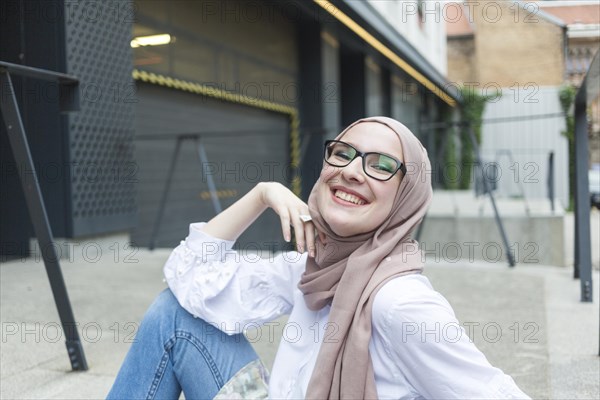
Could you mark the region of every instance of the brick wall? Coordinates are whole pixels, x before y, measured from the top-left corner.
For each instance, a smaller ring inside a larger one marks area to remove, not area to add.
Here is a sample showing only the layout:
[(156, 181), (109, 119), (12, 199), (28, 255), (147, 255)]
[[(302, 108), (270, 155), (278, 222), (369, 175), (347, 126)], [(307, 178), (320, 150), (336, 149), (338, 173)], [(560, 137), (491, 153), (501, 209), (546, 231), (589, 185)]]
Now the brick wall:
[(471, 17), (474, 23), (474, 37), (472, 45), (465, 37), (449, 37), (448, 52), (449, 77), (451, 81), (478, 82), (482, 86), (490, 84), (506, 87), (510, 87), (517, 83), (522, 86), (528, 83), (533, 83), (539, 86), (557, 86), (563, 84), (565, 67), (563, 28), (541, 17), (533, 8), (525, 10), (511, 2), (495, 1), (481, 1), (471, 8)]
[(550, 86), (561, 85), (564, 79), (564, 49), (563, 29), (530, 11), (514, 6), (507, 2), (494, 2), (494, 9), (502, 10), (502, 15), (497, 19), (491, 6), (485, 12), (476, 12), (474, 16), (477, 32), (475, 38), (476, 55), (480, 82), (496, 82), (502, 87), (512, 86), (517, 81), (521, 86), (529, 82), (533, 82), (540, 86)]
[(473, 35), (469, 36), (464, 36), (449, 38), (447, 47), (448, 59), (448, 78), (450, 82), (464, 83), (465, 82), (472, 82), (477, 80), (477, 71), (475, 63), (475, 43)]

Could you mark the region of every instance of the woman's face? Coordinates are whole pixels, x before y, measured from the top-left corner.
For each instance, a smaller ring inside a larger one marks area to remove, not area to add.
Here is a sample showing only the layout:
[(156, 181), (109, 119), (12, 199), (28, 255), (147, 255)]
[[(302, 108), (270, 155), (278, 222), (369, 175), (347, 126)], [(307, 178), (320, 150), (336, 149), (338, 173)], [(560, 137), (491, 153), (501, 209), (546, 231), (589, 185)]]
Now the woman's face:
[[(323, 218), (334, 232), (339, 236), (346, 237), (372, 231), (382, 224), (391, 212), (395, 196), (402, 178), (402, 172), (398, 171), (389, 181), (378, 181), (366, 175), (362, 166), (362, 158), (358, 157), (345, 167), (336, 167), (324, 163), (320, 176), (320, 184), (317, 191), (316, 199)], [(356, 125), (339, 139), (354, 146), (360, 152), (379, 152), (392, 156), (403, 163), (402, 147), (397, 134), (389, 128), (382, 124), (373, 122), (364, 122)]]

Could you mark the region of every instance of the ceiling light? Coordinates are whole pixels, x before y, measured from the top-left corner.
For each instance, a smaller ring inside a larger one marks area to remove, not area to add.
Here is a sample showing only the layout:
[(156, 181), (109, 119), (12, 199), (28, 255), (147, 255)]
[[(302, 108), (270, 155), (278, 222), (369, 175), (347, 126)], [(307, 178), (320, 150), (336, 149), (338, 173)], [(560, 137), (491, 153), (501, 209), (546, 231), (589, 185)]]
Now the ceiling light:
[(131, 40), (131, 47), (134, 48), (145, 46), (155, 46), (168, 44), (175, 41), (173, 37), (169, 34), (156, 34), (158, 35), (140, 36), (135, 38)]

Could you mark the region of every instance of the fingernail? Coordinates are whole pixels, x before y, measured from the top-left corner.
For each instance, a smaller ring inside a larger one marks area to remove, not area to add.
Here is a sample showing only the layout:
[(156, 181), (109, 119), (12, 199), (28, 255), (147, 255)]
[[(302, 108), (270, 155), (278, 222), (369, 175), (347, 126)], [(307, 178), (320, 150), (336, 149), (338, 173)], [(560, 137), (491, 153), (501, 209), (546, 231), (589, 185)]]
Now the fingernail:
[(303, 246), (300, 244), (297, 245), (298, 251), (300, 253), (304, 252), (303, 251)]
[(314, 250), (310, 250), (309, 254), (311, 258), (314, 258), (315, 256)]
[(290, 237), (289, 235), (285, 235), (284, 238), (285, 241), (288, 242), (290, 241)]

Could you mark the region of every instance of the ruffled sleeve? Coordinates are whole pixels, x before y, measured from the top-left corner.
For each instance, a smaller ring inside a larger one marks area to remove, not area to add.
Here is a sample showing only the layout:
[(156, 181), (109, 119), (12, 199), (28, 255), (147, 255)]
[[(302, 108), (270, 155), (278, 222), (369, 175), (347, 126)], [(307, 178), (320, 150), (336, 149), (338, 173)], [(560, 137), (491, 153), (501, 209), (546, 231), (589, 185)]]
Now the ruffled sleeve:
[(191, 224), (188, 237), (175, 248), (164, 266), (164, 274), (169, 287), (184, 309), (229, 334), (241, 333), (246, 329), (275, 319), (290, 312), (293, 306), (294, 292), (306, 261), (306, 256), (295, 252), (288, 252), (262, 259), (258, 255), (237, 252), (232, 249), (234, 242), (215, 238), (205, 233), (201, 229), (204, 223)]
[(386, 284), (378, 293), (373, 308), (374, 328), (383, 339), (386, 351), (395, 368), (395, 372), (412, 386), (411, 390), (417, 398), (469, 399), (530, 399), (527, 395), (520, 390), (511, 377), (491, 365), (486, 358), (471, 341), (463, 327), (459, 323), (450, 305), (442, 295), (432, 289), (427, 278), (418, 274), (394, 279)]

